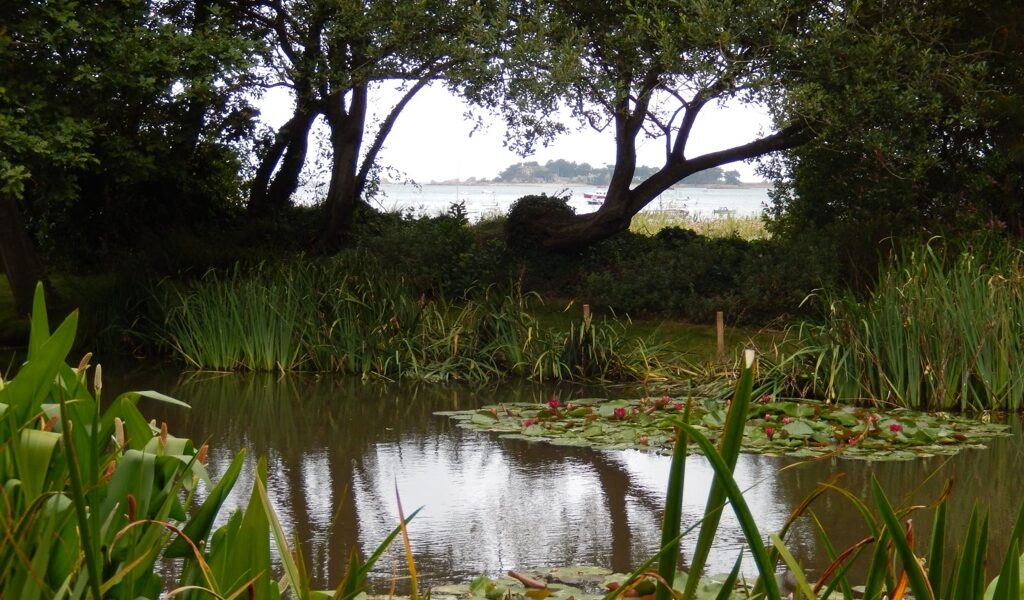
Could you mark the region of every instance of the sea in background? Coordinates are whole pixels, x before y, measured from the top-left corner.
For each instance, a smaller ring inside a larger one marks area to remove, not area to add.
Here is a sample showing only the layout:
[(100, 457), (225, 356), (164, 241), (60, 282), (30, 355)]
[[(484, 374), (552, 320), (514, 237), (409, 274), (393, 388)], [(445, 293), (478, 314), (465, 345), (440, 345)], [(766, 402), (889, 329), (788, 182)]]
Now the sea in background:
[[(443, 213), (454, 203), (463, 202), (471, 222), (488, 216), (505, 214), (514, 201), (525, 195), (543, 194), (569, 196), (569, 204), (580, 214), (596, 211), (599, 206), (583, 196), (601, 194), (604, 190), (591, 185), (579, 184), (411, 184), (385, 183), (380, 186), (380, 193), (370, 203), (385, 211), (406, 211), (418, 216), (431, 216)], [(755, 216), (761, 214), (768, 201), (768, 185), (761, 187), (723, 187), (677, 186), (665, 192), (646, 207), (645, 212), (670, 212), (678, 214), (685, 212), (697, 218), (713, 218), (725, 216)]]

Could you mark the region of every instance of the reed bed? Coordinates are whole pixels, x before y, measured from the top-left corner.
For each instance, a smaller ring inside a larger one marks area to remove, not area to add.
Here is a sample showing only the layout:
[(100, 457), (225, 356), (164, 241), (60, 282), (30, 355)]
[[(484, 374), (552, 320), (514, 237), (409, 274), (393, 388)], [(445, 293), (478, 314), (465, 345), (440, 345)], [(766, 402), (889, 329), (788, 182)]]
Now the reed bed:
[(702, 217), (683, 211), (651, 211), (638, 213), (631, 222), (630, 230), (641, 235), (653, 236), (663, 229), (673, 227), (692, 230), (704, 237), (711, 238), (736, 237), (749, 241), (767, 239), (771, 237), (765, 226), (764, 218), (757, 216)]
[(335, 372), (390, 379), (451, 380), (480, 381), (505, 377), (524, 377), (536, 380), (639, 381), (666, 378), (677, 361), (677, 354), (664, 345), (652, 345), (630, 334), (617, 319), (595, 319), (587, 315), (564, 331), (539, 325), (531, 307), (541, 302), (540, 296), (494, 286), (473, 290), (463, 299), (430, 298), (417, 292), (398, 277), (347, 262), (328, 261), (307, 264), (301, 261), (247, 271), (237, 269), (225, 274), (211, 273), (185, 288), (163, 293), (160, 303), (164, 317), (159, 336), (188, 365), (201, 370), (306, 371)]
[(882, 273), (871, 295), (862, 301), (850, 293), (822, 293), (827, 311), (824, 325), (803, 324), (793, 329), (792, 344), (783, 344), (771, 373), (777, 385), (797, 394), (926, 410), (1020, 410), (1024, 399), (1024, 379), (1014, 370), (1024, 359), (1024, 256), (1015, 248), (990, 244), (975, 251), (950, 252), (935, 243), (903, 251)]

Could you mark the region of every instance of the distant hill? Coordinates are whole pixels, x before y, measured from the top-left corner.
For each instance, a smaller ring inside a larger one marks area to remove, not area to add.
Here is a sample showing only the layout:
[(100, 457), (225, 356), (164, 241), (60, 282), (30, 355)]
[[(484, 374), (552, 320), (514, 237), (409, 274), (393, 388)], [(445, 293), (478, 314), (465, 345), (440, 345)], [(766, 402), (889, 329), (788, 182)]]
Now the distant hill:
[[(610, 181), (613, 167), (609, 165), (594, 167), (587, 163), (578, 163), (560, 159), (547, 161), (543, 166), (536, 161), (518, 162), (504, 169), (493, 181), (499, 183), (581, 183), (598, 186), (607, 185)], [(702, 185), (720, 184), (725, 185), (740, 185), (739, 172), (734, 170), (725, 171), (717, 166), (694, 174), (684, 179), (681, 183), (685, 184)], [(637, 166), (634, 180), (644, 180), (659, 170), (655, 167)]]

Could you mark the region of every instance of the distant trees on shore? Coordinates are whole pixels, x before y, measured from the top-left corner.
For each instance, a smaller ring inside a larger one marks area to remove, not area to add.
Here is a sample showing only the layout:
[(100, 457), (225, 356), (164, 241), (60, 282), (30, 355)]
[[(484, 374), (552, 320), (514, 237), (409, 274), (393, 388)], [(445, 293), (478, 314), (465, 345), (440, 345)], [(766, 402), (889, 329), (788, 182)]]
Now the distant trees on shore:
[[(578, 163), (561, 159), (547, 161), (544, 165), (536, 161), (529, 161), (516, 163), (506, 168), (495, 178), (494, 182), (511, 183), (561, 182), (574, 183), (583, 183), (600, 186), (609, 184), (615, 165), (593, 166), (586, 162)], [(713, 167), (685, 177), (680, 183), (699, 185), (719, 184), (736, 185), (741, 183), (738, 171)], [(642, 181), (658, 171), (658, 167), (637, 166), (633, 177), (635, 181)]]

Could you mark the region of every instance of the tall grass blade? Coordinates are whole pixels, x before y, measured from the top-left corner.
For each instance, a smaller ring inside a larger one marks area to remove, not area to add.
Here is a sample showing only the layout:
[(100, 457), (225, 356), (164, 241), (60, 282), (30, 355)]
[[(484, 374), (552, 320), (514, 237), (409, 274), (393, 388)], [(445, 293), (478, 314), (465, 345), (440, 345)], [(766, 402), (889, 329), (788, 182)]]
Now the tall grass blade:
[(773, 546), (778, 552), (796, 580), (798, 590), (806, 596), (810, 600), (816, 600), (816, 595), (808, 583), (802, 568), (782, 540), (777, 534), (770, 534), (769, 538)]
[(746, 350), (745, 366), (742, 372), (727, 416), (720, 443), (720, 447), (716, 455), (720, 456), (727, 470), (727, 474), (717, 470), (711, 486), (695, 551), (690, 563), (690, 574), (684, 592), (684, 598), (693, 598), (716, 535), (727, 496), (725, 478), (731, 479), (740, 452), (745, 425), (747, 421), (752, 394), (755, 358), (752, 350)]
[(928, 578), (930, 586), (937, 596), (941, 596), (941, 580), (943, 573), (945, 558), (945, 539), (947, 503), (943, 501), (938, 505), (934, 516), (928, 558)]
[(722, 583), (722, 587), (714, 600), (729, 600), (732, 596), (738, 580), (743, 557), (742, 549), (731, 571)]
[[(759, 574), (765, 580), (765, 597), (771, 600), (782, 600), (774, 575), (774, 569), (769, 560), (765, 544), (742, 494), (732, 475), (732, 469), (725, 461), (711, 442), (691, 425), (676, 420), (676, 425), (688, 433), (690, 437), (702, 450), (716, 474), (716, 480), (720, 480), (728, 500), (732, 507), (746, 539)], [(691, 571), (691, 578), (695, 576)]]
[(872, 477), (872, 494), (878, 507), (890, 539), (893, 543), (900, 558), (908, 578), (910, 587), (916, 599), (922, 600), (935, 598), (935, 594), (930, 584), (923, 568), (903, 533), (903, 529), (900, 524), (898, 518), (876, 479)]
[[(659, 583), (655, 595), (655, 600), (670, 600), (672, 593), (671, 586), (675, 576), (679, 553), (678, 541), (672, 544), (672, 540), (678, 540), (680, 536), (685, 470), (689, 440), (685, 432), (676, 428), (676, 440), (673, 450), (663, 518), (661, 544), (666, 550), (659, 559), (658, 572), (664, 583)], [(689, 422), (693, 400), (691, 395), (687, 400), (683, 421)]]
[(411, 600), (419, 600), (417, 573), (413, 554), (405, 522), (405, 518), (396, 481), (395, 487), (397, 508), (400, 522), (399, 523), (403, 544), (407, 566), (409, 571), (411, 590)]

